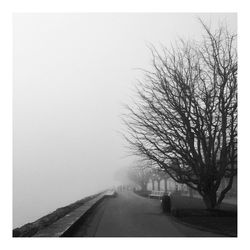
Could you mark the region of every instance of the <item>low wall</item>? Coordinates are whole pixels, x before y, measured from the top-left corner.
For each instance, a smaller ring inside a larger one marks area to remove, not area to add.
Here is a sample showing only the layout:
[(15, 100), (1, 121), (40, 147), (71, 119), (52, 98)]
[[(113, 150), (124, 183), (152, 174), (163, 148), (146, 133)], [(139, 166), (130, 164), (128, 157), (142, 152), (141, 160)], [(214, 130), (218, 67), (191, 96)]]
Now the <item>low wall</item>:
[(45, 216), (44, 216), (37, 220), (31, 223), (28, 223), (22, 226), (23, 227), (15, 228), (13, 231), (13, 237), (31, 237), (44, 228), (49, 226), (71, 212), (85, 204), (87, 202), (93, 199), (99, 195), (104, 192), (89, 196), (86, 197), (71, 204), (67, 206), (56, 209), (55, 211)]

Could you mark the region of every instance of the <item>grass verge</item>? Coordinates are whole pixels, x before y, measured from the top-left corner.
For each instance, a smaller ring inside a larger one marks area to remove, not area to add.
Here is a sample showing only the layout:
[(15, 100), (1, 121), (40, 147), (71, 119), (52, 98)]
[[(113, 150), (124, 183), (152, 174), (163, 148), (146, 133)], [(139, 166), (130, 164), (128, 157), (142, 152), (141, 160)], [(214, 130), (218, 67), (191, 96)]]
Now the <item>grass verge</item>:
[(232, 237), (237, 237), (237, 205), (225, 204), (225, 203), (221, 205), (220, 209), (212, 210), (207, 210), (204, 205), (202, 200), (197, 198), (193, 198), (180, 196), (178, 197), (172, 197), (172, 210), (171, 215), (178, 221), (190, 226), (206, 231), (208, 231)]

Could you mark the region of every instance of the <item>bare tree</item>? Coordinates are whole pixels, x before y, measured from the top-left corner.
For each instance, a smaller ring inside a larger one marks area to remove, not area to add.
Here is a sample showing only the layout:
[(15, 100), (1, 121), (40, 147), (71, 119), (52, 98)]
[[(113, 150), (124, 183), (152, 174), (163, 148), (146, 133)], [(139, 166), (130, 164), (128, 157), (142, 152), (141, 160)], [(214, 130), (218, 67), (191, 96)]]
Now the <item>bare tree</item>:
[(164, 186), (165, 191), (167, 191), (167, 179), (169, 179), (169, 175), (165, 172), (167, 171), (163, 171), (163, 169), (158, 166), (155, 167), (151, 166), (150, 178), (152, 182), (152, 187), (154, 191), (155, 187), (154, 182), (157, 181), (157, 189), (160, 190), (160, 183), (163, 179), (164, 181), (165, 188)]
[(135, 183), (141, 187), (141, 190), (146, 191), (147, 189), (147, 185), (149, 181), (149, 179), (151, 175), (151, 169), (148, 165), (136, 163), (136, 164), (129, 169), (128, 174), (128, 178)]
[[(186, 42), (182, 41), (170, 49), (163, 48), (161, 52), (151, 47), (153, 67), (153, 71), (145, 71), (145, 79), (139, 82), (137, 87), (138, 99), (132, 106), (127, 106), (130, 115), (124, 119), (130, 133), (126, 138), (129, 142), (134, 153), (152, 161), (163, 169), (177, 182), (184, 183), (191, 188), (198, 191), (202, 197), (208, 209), (212, 209), (220, 205), (226, 194), (232, 187), (233, 179), (237, 172), (237, 60), (236, 35), (230, 34), (224, 26), (213, 32), (201, 21), (205, 34), (201, 42)], [(223, 177), (229, 178), (228, 184), (219, 194), (217, 191)]]

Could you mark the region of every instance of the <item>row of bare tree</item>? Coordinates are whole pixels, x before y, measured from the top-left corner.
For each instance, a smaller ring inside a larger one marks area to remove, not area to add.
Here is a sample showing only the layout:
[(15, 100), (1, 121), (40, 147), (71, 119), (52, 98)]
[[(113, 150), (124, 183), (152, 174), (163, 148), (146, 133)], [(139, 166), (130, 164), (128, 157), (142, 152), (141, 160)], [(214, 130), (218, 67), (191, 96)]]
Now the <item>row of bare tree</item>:
[(155, 190), (154, 182), (157, 181), (158, 183), (158, 191), (159, 189), (160, 182), (162, 179), (167, 180), (169, 177), (169, 175), (164, 171), (158, 167), (159, 168), (152, 167), (151, 164), (148, 164), (143, 162), (139, 163), (138, 162), (132, 166), (128, 171), (127, 173), (130, 180), (137, 185), (139, 185), (142, 191), (147, 191), (147, 186), (150, 181), (151, 181), (153, 186), (153, 190)]

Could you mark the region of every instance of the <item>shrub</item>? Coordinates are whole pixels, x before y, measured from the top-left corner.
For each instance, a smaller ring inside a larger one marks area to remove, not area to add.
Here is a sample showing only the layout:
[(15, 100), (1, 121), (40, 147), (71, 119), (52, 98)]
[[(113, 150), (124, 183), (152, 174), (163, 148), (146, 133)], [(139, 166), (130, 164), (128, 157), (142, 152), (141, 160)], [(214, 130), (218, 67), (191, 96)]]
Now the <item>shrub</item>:
[(162, 204), (161, 202), (163, 212), (168, 213), (172, 212), (171, 211), (171, 200), (170, 196), (166, 195), (165, 194), (162, 198)]

